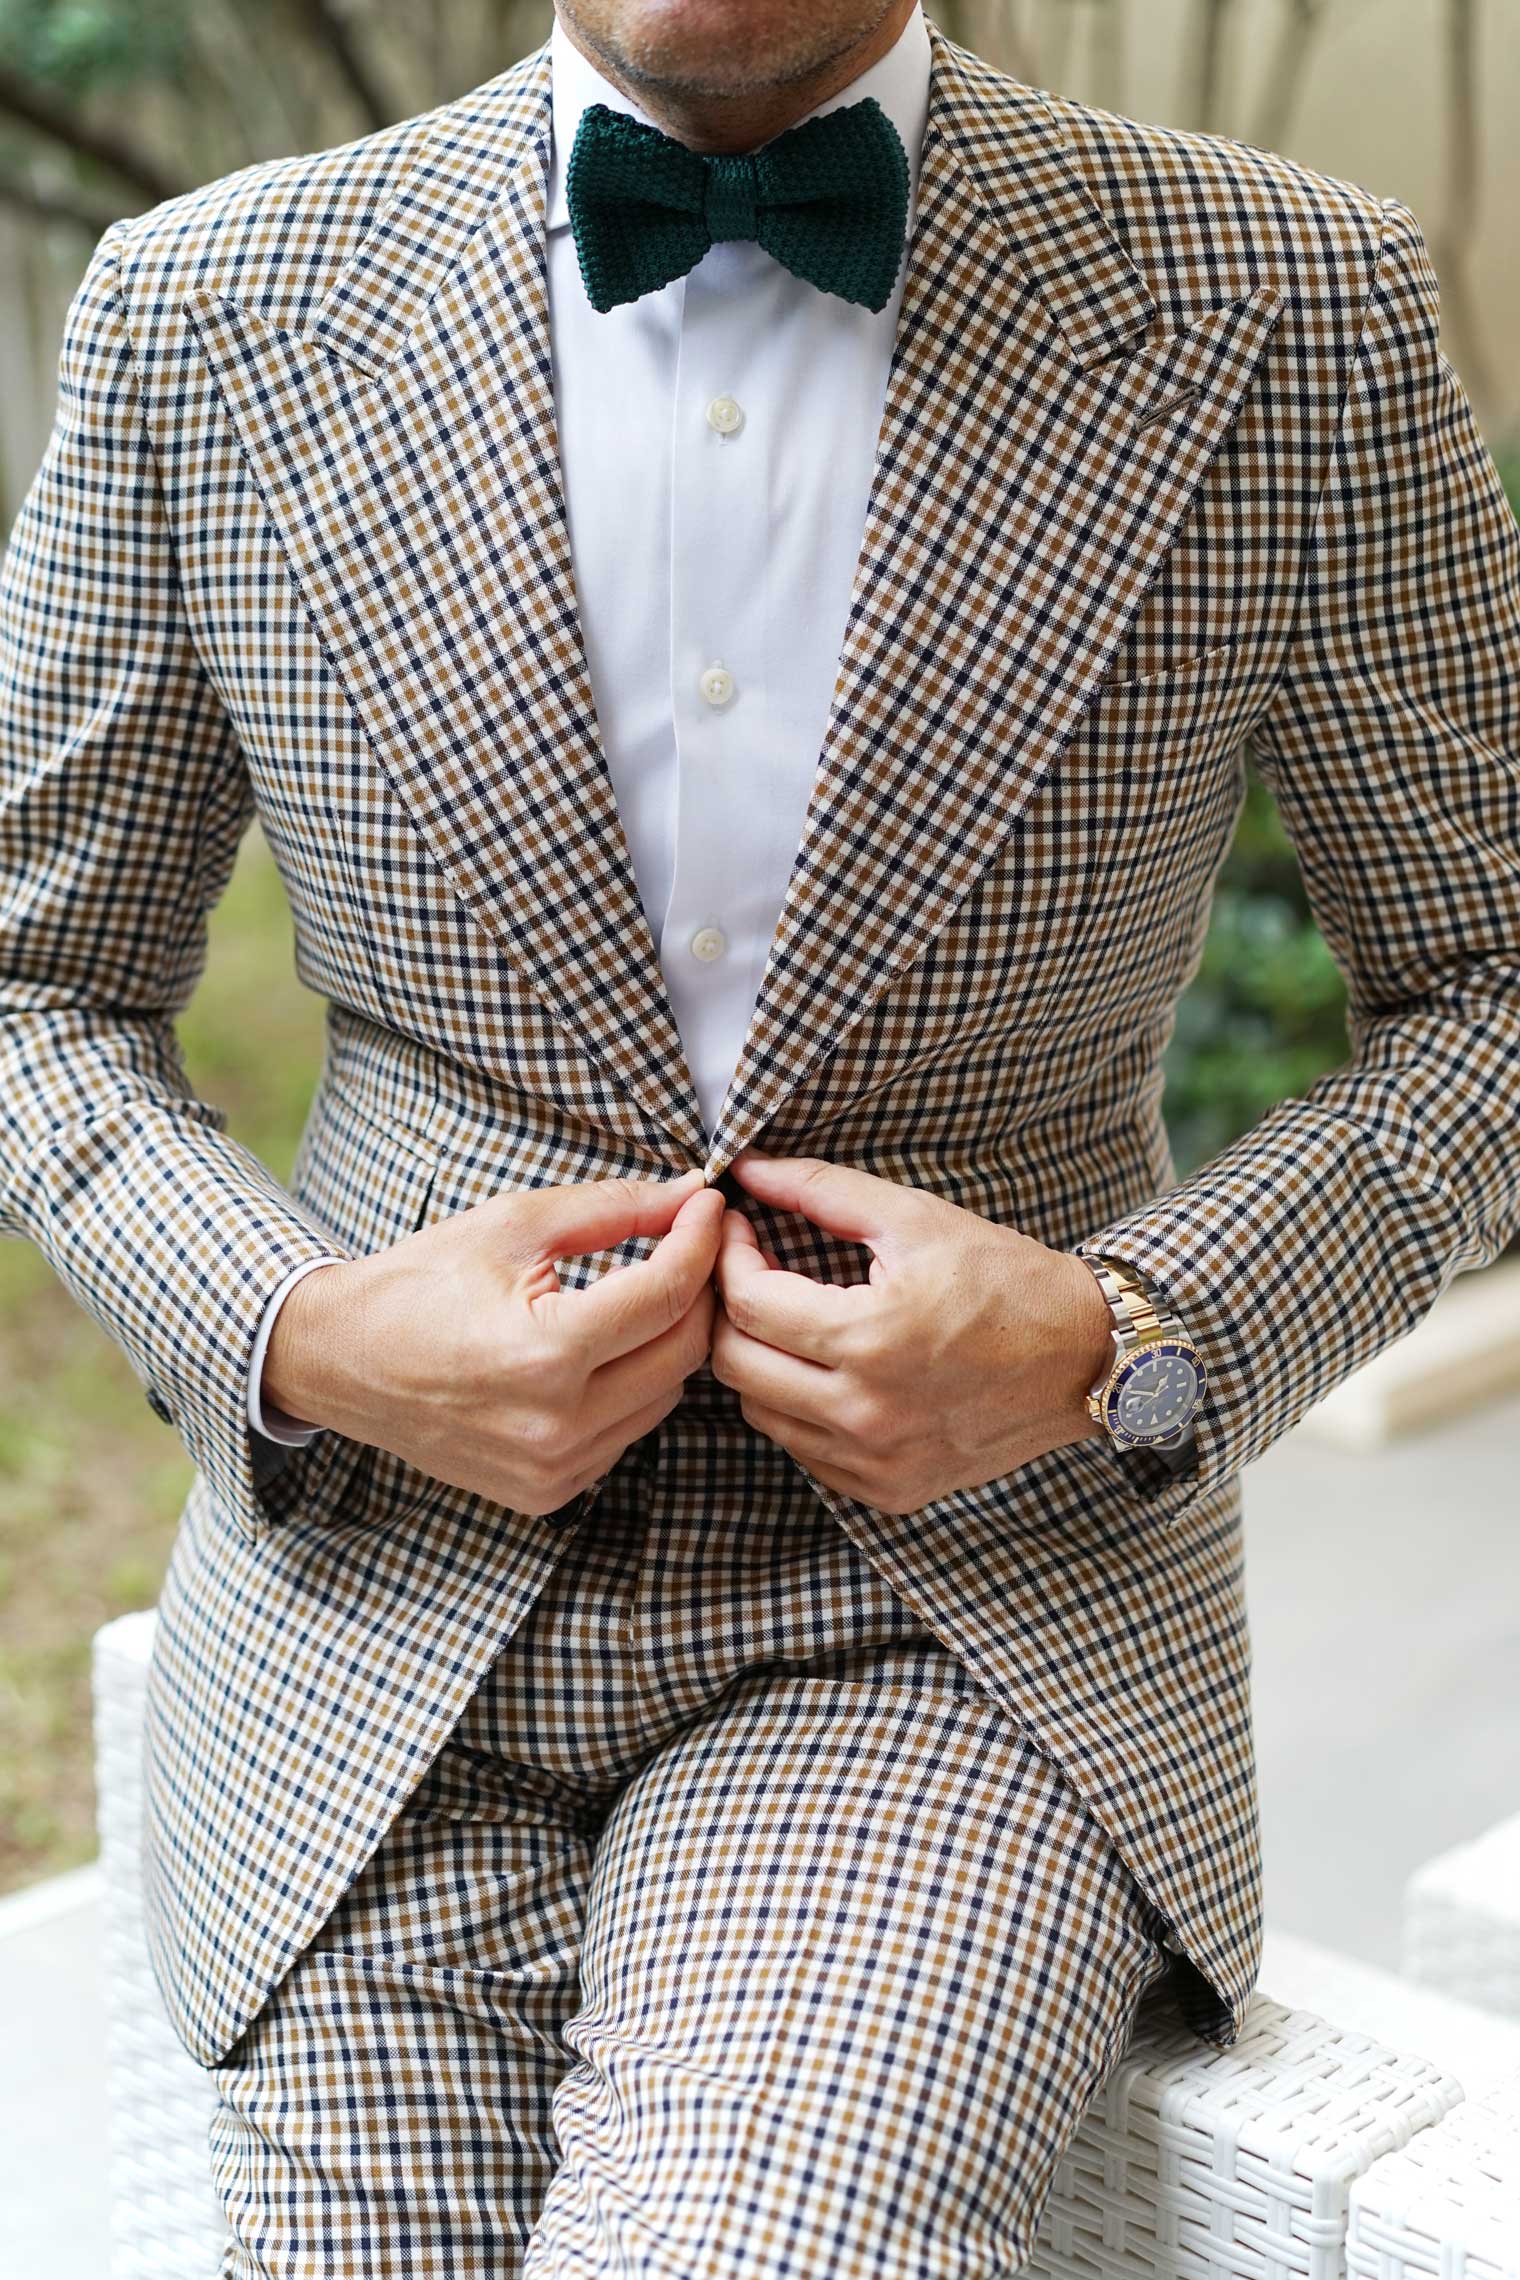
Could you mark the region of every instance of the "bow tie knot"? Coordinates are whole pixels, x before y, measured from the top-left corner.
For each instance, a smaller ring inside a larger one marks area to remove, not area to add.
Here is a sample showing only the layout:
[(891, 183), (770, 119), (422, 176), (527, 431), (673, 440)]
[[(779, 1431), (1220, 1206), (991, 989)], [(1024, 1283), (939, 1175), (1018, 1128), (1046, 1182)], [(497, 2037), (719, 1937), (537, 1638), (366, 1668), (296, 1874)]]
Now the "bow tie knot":
[(752, 154), (716, 154), (708, 159), (702, 220), (713, 242), (737, 239), (754, 240), (759, 236), (759, 193), (756, 163)]
[(749, 154), (702, 154), (646, 122), (596, 103), (582, 112), (564, 174), (566, 201), (587, 297), (599, 312), (642, 296), (690, 270), (715, 241), (753, 239), (778, 262), (819, 288), (879, 312), (891, 295), (902, 253), (910, 182), (907, 156), (895, 127), (874, 98), (810, 117)]

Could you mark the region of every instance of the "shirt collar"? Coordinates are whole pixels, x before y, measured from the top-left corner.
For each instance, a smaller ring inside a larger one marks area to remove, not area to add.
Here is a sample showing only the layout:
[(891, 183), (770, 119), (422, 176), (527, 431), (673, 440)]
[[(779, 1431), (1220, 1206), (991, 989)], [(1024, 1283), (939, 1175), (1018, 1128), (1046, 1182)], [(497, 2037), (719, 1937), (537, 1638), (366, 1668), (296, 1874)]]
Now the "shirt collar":
[[(908, 160), (910, 183), (908, 226), (911, 230), (921, 148), (928, 109), (931, 51), (922, 5), (915, 6), (892, 48), (804, 116), (812, 117), (873, 95), (900, 135)], [(564, 167), (584, 108), (597, 101), (653, 125), (647, 114), (598, 71), (568, 37), (556, 10), (550, 32), (552, 142), (546, 217), (547, 230), (569, 226), (563, 183)]]

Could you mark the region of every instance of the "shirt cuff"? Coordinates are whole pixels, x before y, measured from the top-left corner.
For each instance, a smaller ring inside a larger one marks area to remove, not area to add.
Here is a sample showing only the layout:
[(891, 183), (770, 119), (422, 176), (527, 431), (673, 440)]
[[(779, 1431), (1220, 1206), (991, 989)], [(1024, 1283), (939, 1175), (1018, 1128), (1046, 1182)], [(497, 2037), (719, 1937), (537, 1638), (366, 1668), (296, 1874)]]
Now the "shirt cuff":
[(286, 1296), (305, 1275), (321, 1267), (345, 1262), (336, 1256), (305, 1260), (292, 1269), (272, 1293), (261, 1317), (249, 1364), (247, 1409), (250, 1428), (255, 1435), (288, 1446), (305, 1446), (323, 1429), (290, 1417), (275, 1407), (261, 1408), (260, 1385), (265, 1356), (276, 1315)]

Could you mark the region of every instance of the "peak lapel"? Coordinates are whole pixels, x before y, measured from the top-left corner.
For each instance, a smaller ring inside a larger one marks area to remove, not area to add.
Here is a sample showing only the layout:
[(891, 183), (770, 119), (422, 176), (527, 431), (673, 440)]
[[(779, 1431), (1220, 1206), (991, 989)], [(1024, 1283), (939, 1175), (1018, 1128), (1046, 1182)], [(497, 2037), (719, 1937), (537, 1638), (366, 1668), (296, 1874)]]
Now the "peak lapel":
[(1210, 311), (1182, 334), (1145, 339), (1158, 314), (1147, 287), (1087, 191), (1037, 97), (946, 39), (931, 22), (932, 76), (917, 211), (861, 549), (831, 711), (812, 798), (741, 1057), (723, 1104), (705, 1169), (715, 1179), (811, 1068), (944, 924), (1042, 783), (1129, 625), (1238, 409), (1283, 304), (1270, 287)]
[(289, 331), (216, 292), (196, 292), (185, 305), (317, 633), (383, 770), (454, 889), (549, 1004), (694, 1157), (706, 1145), (701, 1117), (601, 748), (575, 598), (554, 413), (544, 243), (551, 73), (547, 45), (481, 91), (474, 107), (447, 109), (303, 331)]

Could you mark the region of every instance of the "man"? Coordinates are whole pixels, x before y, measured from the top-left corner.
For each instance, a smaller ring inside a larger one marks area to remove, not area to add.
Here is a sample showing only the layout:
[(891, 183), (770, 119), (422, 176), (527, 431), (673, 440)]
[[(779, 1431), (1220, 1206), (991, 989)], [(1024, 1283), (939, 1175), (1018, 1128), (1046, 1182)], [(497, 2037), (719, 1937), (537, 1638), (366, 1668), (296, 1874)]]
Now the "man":
[[(1240, 1468), (1518, 1231), (1517, 532), (1438, 335), (1436, 280), (1407, 208), (1240, 144), (1145, 126), (1020, 86), (898, 0), (562, 0), (546, 45), (464, 99), (344, 149), (253, 168), (106, 232), (69, 319), (56, 431), (4, 567), (4, 1210), (120, 1342), (199, 1465), (162, 1592), (149, 1703), (149, 1936), (170, 2016), (221, 2092), (210, 2143), (233, 2275), (994, 2273), (1026, 2262), (1058, 2159), (1154, 1985), (1206, 2041), (1237, 2039), (1260, 1960), (1260, 1881), (1240, 1539)], [(1247, 736), (1279, 803), (1350, 996), (1351, 1058), (1180, 1183), (1160, 1118), (1161, 1056), (1241, 802)], [(172, 1036), (241, 830), (256, 810), (290, 892), (301, 976), (330, 1000), (328, 1058), (288, 1191), (189, 1093)]]

